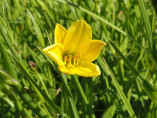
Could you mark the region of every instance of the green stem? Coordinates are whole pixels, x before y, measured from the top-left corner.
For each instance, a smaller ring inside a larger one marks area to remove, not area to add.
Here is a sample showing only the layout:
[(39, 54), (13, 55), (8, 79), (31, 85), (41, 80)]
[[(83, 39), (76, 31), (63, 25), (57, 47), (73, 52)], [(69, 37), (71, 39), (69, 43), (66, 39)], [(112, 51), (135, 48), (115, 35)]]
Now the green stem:
[(74, 101), (73, 97), (69, 88), (67, 84), (67, 80), (66, 82), (67, 78), (65, 74), (61, 74), (61, 78), (63, 82), (63, 85), (67, 94), (69, 100), (73, 113), (73, 114), (75, 118), (79, 118), (79, 115)]
[(74, 75), (74, 79), (76, 86), (77, 86), (82, 98), (83, 98), (84, 101), (87, 106), (89, 103), (82, 88), (80, 82), (79, 82), (77, 77), (75, 76)]
[(88, 110), (89, 110), (89, 114), (92, 115), (89, 117), (95, 118), (95, 116), (93, 112), (92, 113), (92, 108), (91, 108), (86, 96), (85, 95), (84, 91), (83, 90), (79, 81), (78, 80), (77, 76), (74, 76), (74, 80), (76, 85), (77, 86), (81, 96), (84, 101), (86, 105)]

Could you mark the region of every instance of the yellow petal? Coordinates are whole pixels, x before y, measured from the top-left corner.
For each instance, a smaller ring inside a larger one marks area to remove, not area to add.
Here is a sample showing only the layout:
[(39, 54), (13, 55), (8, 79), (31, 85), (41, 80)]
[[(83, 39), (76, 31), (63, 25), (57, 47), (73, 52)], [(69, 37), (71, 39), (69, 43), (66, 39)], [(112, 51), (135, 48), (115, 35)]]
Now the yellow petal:
[(85, 22), (87, 21), (81, 20), (76, 21), (78, 22), (73, 23), (69, 29), (68, 30), (65, 38), (64, 45), (64, 50), (65, 50), (64, 52), (68, 54), (78, 54), (85, 51), (86, 50), (87, 50), (90, 44), (90, 42), (92, 39), (92, 30), (90, 26)]
[(55, 44), (63, 44), (67, 31), (64, 27), (58, 24), (56, 24), (55, 31)]
[(75, 66), (67, 68), (66, 66), (59, 66), (58, 69), (62, 72), (66, 74), (75, 74), (86, 77), (92, 77), (97, 76), (101, 74), (101, 72), (98, 66), (90, 62), (82, 62), (79, 66), (73, 67)]
[(52, 45), (43, 49), (42, 51), (46, 54), (54, 61), (59, 65), (64, 65), (63, 59), (62, 54), (63, 56), (63, 50), (64, 46), (61, 44), (54, 44), (56, 45)]
[(96, 59), (99, 55), (102, 49), (106, 44), (105, 42), (98, 40), (92, 40), (90, 45), (88, 49), (82, 54), (82, 60), (87, 61), (92, 61)]

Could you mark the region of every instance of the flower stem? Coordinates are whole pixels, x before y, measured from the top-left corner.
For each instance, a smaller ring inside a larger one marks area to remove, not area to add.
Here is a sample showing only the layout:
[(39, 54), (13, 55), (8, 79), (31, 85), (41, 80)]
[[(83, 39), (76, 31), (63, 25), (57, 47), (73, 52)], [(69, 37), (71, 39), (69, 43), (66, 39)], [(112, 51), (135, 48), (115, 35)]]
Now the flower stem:
[(92, 110), (92, 108), (91, 108), (86, 96), (85, 95), (85, 94), (78, 79), (77, 76), (74, 76), (74, 80), (76, 84), (76, 86), (77, 86), (81, 96), (84, 101), (86, 105), (88, 110), (89, 110), (89, 114), (92, 115), (89, 117), (95, 118), (95, 116)]
[(63, 86), (67, 95), (68, 99), (70, 103), (73, 114), (75, 118), (79, 118), (78, 110), (77, 110), (73, 97), (71, 92), (67, 84), (67, 78), (65, 74), (61, 74), (61, 78), (63, 82)]

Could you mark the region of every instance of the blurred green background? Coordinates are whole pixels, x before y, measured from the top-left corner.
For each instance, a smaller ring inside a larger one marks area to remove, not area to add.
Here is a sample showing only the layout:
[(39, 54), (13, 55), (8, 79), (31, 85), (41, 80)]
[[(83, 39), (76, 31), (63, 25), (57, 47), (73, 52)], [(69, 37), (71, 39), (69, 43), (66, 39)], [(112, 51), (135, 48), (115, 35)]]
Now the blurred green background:
[[(156, 88), (157, 84), (157, 42), (157, 19), (155, 11), (156, 7), (154, 0), (71, 0), (0, 0), (0, 118), (31, 118), (36, 117), (43, 118), (48, 117), (91, 118), (113, 118), (135, 117), (142, 118), (153, 118), (157, 117), (156, 105), (157, 101), (157, 92)], [(41, 51), (44, 47), (54, 44), (54, 31), (56, 23), (58, 23), (68, 29), (72, 23), (80, 19), (83, 19), (92, 27), (93, 39), (101, 40), (107, 43), (99, 57), (94, 63), (100, 66), (102, 74), (96, 77), (87, 78), (74, 75), (64, 75), (59, 72), (56, 64)]]

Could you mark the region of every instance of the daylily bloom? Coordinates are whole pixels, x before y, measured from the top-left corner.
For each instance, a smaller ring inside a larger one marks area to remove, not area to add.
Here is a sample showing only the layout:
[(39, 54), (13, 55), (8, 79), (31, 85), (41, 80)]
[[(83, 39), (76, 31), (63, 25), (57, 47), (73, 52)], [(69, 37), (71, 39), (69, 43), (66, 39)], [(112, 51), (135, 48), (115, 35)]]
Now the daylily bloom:
[(92, 61), (94, 61), (99, 55), (102, 49), (106, 44), (105, 42), (98, 40), (92, 40), (92, 30), (90, 26), (83, 20), (78, 20), (78, 21), (72, 24), (68, 30), (67, 30), (63, 27), (61, 25), (57, 24), (55, 28), (55, 44), (50, 46), (43, 49), (44, 54), (45, 53), (54, 61), (59, 65), (58, 68), (60, 71), (61, 72), (67, 74), (75, 74), (86, 77), (90, 77), (97, 76), (101, 74), (101, 72), (98, 65), (93, 64)]

